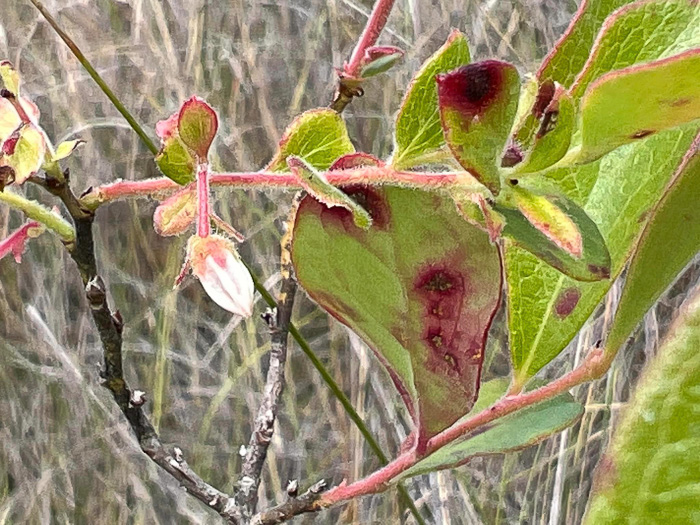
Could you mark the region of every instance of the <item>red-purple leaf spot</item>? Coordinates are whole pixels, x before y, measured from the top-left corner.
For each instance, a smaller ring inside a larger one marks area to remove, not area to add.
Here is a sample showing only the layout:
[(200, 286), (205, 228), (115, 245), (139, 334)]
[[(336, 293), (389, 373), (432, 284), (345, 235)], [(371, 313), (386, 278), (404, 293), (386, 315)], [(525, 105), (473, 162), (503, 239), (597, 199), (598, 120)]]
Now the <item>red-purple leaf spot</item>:
[(21, 127), (13, 132), (2, 144), (1, 154), (5, 155), (10, 156), (14, 154), (17, 144), (20, 138)]
[(631, 138), (636, 139), (641, 139), (651, 135), (656, 132), (654, 130), (650, 130), (646, 129), (648, 130), (642, 130), (638, 131), (631, 135)]
[(182, 105), (179, 113), (178, 122), (178, 129), (180, 137), (184, 144), (189, 148), (202, 160), (206, 160), (209, 149), (218, 129), (218, 119), (214, 110), (202, 99), (196, 96), (193, 96)]
[(344, 155), (335, 160), (329, 168), (329, 171), (335, 171), (349, 169), (353, 169), (366, 166), (381, 167), (385, 165), (383, 161), (376, 157), (368, 153), (361, 152), (357, 152)]
[(438, 90), (441, 106), (452, 108), (462, 112), (464, 117), (470, 120), (484, 112), (495, 100), (503, 89), (504, 77), (504, 67), (513, 67), (500, 61), (488, 60), (461, 67), (449, 73), (437, 75)]
[[(369, 186), (360, 184), (353, 184), (339, 188), (344, 192), (354, 201), (368, 212), (372, 219), (372, 229), (376, 228), (381, 230), (386, 228), (390, 220), (390, 213), (383, 196), (375, 189)], [(321, 209), (316, 211), (321, 217), (323, 221), (336, 222), (341, 223), (347, 232), (360, 232), (363, 230), (355, 225), (352, 213), (347, 209), (340, 207), (328, 207), (311, 198), (307, 197), (302, 202), (302, 206), (311, 206), (311, 202), (306, 202), (311, 200), (317, 204)]]
[(428, 347), (432, 349), (428, 364), (429, 368), (443, 375), (459, 378), (462, 370), (464, 354), (464, 349), (455, 347), (459, 314), (464, 297), (464, 281), (462, 275), (441, 266), (431, 265), (419, 274), (415, 287), (419, 296), (423, 297), (425, 304), (425, 326), (424, 339)]
[(577, 305), (581, 295), (580, 290), (575, 287), (570, 287), (560, 293), (556, 300), (554, 309), (558, 317), (563, 319), (569, 316)]
[(545, 111), (554, 97), (556, 89), (555, 83), (550, 79), (540, 84), (534, 105), (533, 104), (532, 113), (538, 120), (541, 119)]

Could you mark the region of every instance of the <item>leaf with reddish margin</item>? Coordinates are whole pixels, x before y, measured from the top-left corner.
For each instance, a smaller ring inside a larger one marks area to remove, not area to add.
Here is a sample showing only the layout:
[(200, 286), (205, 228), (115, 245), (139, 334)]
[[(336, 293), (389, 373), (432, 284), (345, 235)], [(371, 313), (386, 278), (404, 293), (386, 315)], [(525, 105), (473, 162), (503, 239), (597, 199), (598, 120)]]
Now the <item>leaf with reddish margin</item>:
[(396, 121), (395, 138), (395, 147), (390, 164), (396, 169), (406, 169), (426, 163), (442, 153), (445, 146), (440, 120), (437, 91), (435, 80), (436, 75), (450, 71), (457, 67), (468, 64), (470, 60), (470, 54), (466, 38), (457, 30), (453, 30), (444, 45), (425, 62), (412, 80), (403, 99)]
[(288, 171), (286, 160), (289, 155), (298, 156), (317, 170), (327, 170), (338, 157), (354, 152), (354, 147), (349, 137), (345, 123), (338, 113), (328, 108), (320, 108), (307, 111), (295, 118), (285, 131), (279, 143), (278, 150), (266, 168), (269, 171), (284, 172)]
[[(576, 113), (572, 98), (562, 87), (552, 83), (553, 92), (551, 98), (542, 97), (543, 91), (541, 90), (532, 111), (532, 119), (528, 121), (533, 131), (529, 147), (523, 151), (524, 160), (516, 166), (514, 172), (518, 174), (534, 173), (548, 168), (564, 157), (569, 148), (575, 127)], [(545, 97), (549, 91), (544, 91)]]
[(574, 163), (592, 162), (621, 145), (637, 141), (660, 131), (700, 119), (700, 49), (695, 49), (672, 57), (608, 73), (591, 84), (581, 102), (580, 121), (581, 144), (579, 150), (571, 154)]
[(487, 332), (499, 301), (501, 285), (500, 254), (485, 233), (465, 222), (448, 196), (392, 186), (377, 188), (359, 185), (352, 185), (341, 188), (368, 211), (374, 220), (368, 232), (355, 227), (350, 212), (341, 208), (329, 208), (308, 196), (301, 202), (294, 228), (292, 258), (299, 282), (309, 295), (332, 315), (358, 333), (386, 365), (415, 420), (419, 430), (419, 446), (469, 411), (476, 400)]
[(464, 464), (472, 457), (499, 454), (521, 449), (539, 442), (553, 434), (570, 426), (580, 419), (584, 412), (584, 407), (573, 398), (568, 392), (554, 398), (520, 410), (481, 428), (480, 432), (448, 444), (420, 461), (392, 481), (392, 483), (414, 476), (448, 468), (454, 468)]
[(218, 118), (214, 109), (210, 106), (202, 99), (196, 96), (193, 96), (181, 106), (178, 119), (178, 131), (180, 138), (186, 147), (196, 154), (202, 161), (206, 160), (211, 145), (214, 139), (218, 129)]
[(0, 152), (0, 165), (8, 167), (13, 170), (13, 181), (17, 184), (22, 184), (31, 176), (38, 172), (44, 162), (47, 149), (45, 135), (32, 124), (26, 124), (20, 128), (2, 144), (2, 152)]
[(536, 76), (542, 81), (551, 80), (558, 82), (564, 86), (569, 87), (583, 67), (589, 57), (593, 43), (605, 19), (618, 8), (630, 2), (630, 0), (582, 0), (577, 11), (565, 32), (545, 58)]
[(159, 204), (154, 213), (153, 221), (155, 232), (162, 236), (169, 236), (178, 235), (186, 231), (195, 220), (197, 204), (195, 186), (191, 184), (177, 192)]
[(700, 250), (700, 159), (700, 135), (699, 133), (663, 197), (653, 212), (632, 256), (618, 307), (605, 343), (606, 352), (615, 353), (622, 346), (646, 313), (692, 259)]
[(385, 72), (391, 68), (404, 56), (405, 52), (401, 49), (394, 46), (374, 46), (367, 49), (363, 58), (360, 71), (360, 78), (369, 78)]
[(445, 139), (457, 161), (476, 178), (496, 194), (500, 189), (500, 176), (499, 167), (504, 148), (516, 114), (520, 89), (520, 78), (516, 69), (513, 65), (503, 62), (490, 60), (464, 66), (449, 73), (437, 75), (439, 108)]
[(291, 155), (287, 159), (287, 164), (291, 172), (297, 177), (302, 187), (307, 193), (326, 206), (330, 208), (338, 206), (350, 211), (352, 214), (355, 225), (366, 230), (372, 225), (372, 219), (368, 212), (364, 209), (341, 190), (328, 182), (323, 175), (297, 156)]
[(638, 64), (670, 57), (689, 50), (700, 47), (700, 5), (694, 0), (640, 0), (618, 9), (605, 20), (598, 35), (585, 65), (578, 75), (570, 90), (572, 97), (578, 101), (584, 94), (591, 83), (606, 73)]
[(609, 278), (611, 269), (611, 258), (605, 242), (596, 225), (583, 210), (572, 201), (561, 195), (541, 195), (518, 188), (508, 188), (508, 192), (493, 205), (494, 211), (505, 219), (505, 225), (502, 230), (503, 236), (513, 239), (513, 243), (529, 252), (566, 275), (578, 281), (597, 281)]

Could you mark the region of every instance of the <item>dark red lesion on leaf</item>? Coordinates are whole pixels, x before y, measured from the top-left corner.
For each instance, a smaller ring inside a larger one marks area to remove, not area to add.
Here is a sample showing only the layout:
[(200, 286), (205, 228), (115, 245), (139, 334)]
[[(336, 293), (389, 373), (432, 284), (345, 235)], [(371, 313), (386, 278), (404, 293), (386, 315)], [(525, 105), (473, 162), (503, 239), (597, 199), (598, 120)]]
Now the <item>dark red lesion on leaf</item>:
[(632, 134), (631, 137), (633, 139), (641, 139), (653, 134), (656, 131), (652, 130), (641, 130)]
[(610, 266), (604, 266), (589, 264), (587, 267), (589, 271), (594, 275), (600, 276), (603, 279), (608, 279), (610, 276)]
[[(384, 195), (382, 191), (363, 184), (353, 184), (340, 187), (344, 192), (369, 213), (373, 220), (372, 229), (387, 229), (391, 218), (389, 208)], [(307, 210), (320, 216), (321, 220), (325, 223), (340, 222), (347, 232), (363, 231), (355, 225), (352, 213), (347, 209), (340, 207), (328, 207), (312, 198), (307, 196), (300, 205), (300, 210)]]
[(545, 111), (554, 97), (556, 90), (556, 86), (553, 80), (548, 79), (539, 86), (535, 102), (532, 109), (532, 115), (538, 119), (541, 119)]
[(463, 321), (462, 312), (466, 297), (467, 289), (464, 276), (459, 272), (453, 270), (445, 264), (430, 264), (419, 273), (414, 285), (414, 290), (425, 303), (423, 340), (430, 350), (426, 366), (437, 374), (460, 379), (468, 366), (476, 363), (479, 367), (482, 354), (480, 344), (475, 346), (466, 341), (467, 336), (460, 329), (460, 325)]
[(437, 75), (438, 90), (440, 105), (466, 114), (467, 118), (472, 118), (485, 112), (498, 97), (504, 86), (506, 68), (513, 67), (503, 62), (492, 60), (488, 60), (464, 66), (445, 74)]
[(560, 293), (555, 304), (555, 311), (558, 317), (565, 318), (569, 316), (575, 308), (579, 301), (581, 294), (579, 289), (575, 287), (570, 287)]

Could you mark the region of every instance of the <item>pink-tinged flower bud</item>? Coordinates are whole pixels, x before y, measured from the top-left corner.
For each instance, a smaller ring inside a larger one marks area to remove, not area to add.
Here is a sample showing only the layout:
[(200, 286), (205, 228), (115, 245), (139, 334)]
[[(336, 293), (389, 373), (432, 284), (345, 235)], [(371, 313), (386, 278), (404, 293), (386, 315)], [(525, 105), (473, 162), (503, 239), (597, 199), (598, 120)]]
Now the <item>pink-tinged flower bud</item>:
[(254, 294), (254, 284), (247, 269), (240, 259), (232, 242), (225, 238), (217, 235), (210, 235), (206, 237), (192, 236), (188, 244), (188, 258), (193, 274), (198, 277), (210, 298), (227, 311), (247, 318), (252, 314)]

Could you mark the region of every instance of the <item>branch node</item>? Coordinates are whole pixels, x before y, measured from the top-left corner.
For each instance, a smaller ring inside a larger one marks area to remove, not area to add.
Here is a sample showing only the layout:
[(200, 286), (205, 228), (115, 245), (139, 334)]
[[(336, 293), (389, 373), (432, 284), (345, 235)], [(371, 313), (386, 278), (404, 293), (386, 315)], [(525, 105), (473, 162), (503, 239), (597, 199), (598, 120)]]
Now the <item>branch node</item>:
[(277, 323), (276, 324), (277, 315), (277, 308), (267, 308), (261, 315), (261, 317), (271, 330), (275, 330)]
[(286, 490), (287, 493), (290, 498), (296, 498), (298, 494), (298, 492), (299, 484), (297, 479), (294, 479), (289, 481), (287, 485)]
[(135, 389), (137, 390), (132, 391), (130, 399), (130, 404), (134, 407), (139, 407), (143, 405), (147, 401), (146, 392), (141, 390)]
[(87, 298), (91, 307), (98, 310), (102, 308), (106, 300), (106, 288), (103, 279), (98, 275), (89, 280), (85, 288)]

